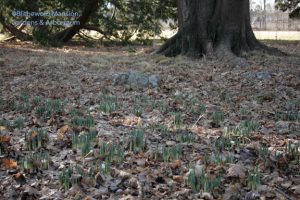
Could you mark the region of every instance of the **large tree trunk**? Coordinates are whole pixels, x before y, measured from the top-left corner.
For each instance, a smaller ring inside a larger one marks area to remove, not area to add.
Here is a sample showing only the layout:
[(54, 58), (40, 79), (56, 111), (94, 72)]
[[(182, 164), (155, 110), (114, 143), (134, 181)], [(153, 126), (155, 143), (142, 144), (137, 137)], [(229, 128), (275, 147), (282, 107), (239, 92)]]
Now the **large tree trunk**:
[(252, 50), (258, 48), (266, 48), (258, 42), (254, 35), (250, 22), (249, 0), (177, 0), (178, 12), (178, 24), (179, 26), (178, 33), (170, 39), (160, 48), (158, 52), (167, 56), (175, 56), (179, 54), (190, 56), (199, 56), (213, 52), (220, 57), (241, 65), (245, 64), (242, 59), (237, 59), (236, 55), (240, 55), (242, 52)]

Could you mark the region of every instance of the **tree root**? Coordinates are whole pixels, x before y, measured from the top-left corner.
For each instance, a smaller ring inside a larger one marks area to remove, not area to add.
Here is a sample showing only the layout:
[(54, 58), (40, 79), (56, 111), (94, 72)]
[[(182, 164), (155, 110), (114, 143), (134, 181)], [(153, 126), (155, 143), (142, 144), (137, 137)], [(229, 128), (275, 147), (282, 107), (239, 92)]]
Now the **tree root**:
[[(262, 51), (268, 54), (278, 56), (284, 56), (289, 55), (275, 48), (267, 46), (256, 39), (253, 34), (253, 37), (249, 37), (241, 49), (234, 53), (229, 44), (225, 43), (219, 44), (216, 48), (212, 48), (213, 45), (211, 45), (211, 49), (203, 49), (202, 52), (205, 52), (212, 56), (216, 56), (218, 60), (232, 67), (248, 67), (249, 65), (246, 60), (246, 59), (235, 54), (235, 53), (239, 54), (244, 51), (247, 52), (254, 50)], [(182, 44), (182, 36), (181, 32), (179, 32), (164, 43), (155, 53), (164, 55), (168, 57), (172, 57), (176, 56), (180, 54), (186, 56), (191, 57), (204, 56), (202, 55), (189, 54), (189, 49), (183, 49)]]
[(180, 54), (180, 49), (179, 45), (180, 37), (181, 37), (180, 33), (177, 33), (163, 44), (156, 52), (157, 54), (161, 54), (166, 56), (168, 57), (172, 57), (177, 55)]
[(220, 45), (215, 51), (216, 57), (217, 55), (218, 60), (227, 64), (232, 67), (248, 67), (249, 65), (246, 60), (245, 58), (239, 57), (232, 53), (231, 49), (226, 47), (225, 45)]

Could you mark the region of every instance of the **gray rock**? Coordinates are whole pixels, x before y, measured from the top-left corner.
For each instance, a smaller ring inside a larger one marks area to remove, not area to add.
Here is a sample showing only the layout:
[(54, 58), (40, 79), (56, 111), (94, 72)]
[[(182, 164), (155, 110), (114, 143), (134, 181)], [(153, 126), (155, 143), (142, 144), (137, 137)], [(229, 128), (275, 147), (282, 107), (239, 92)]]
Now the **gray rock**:
[(297, 99), (297, 101), (295, 100), (289, 100), (291, 101), (287, 101), (284, 106), (285, 110), (288, 111), (294, 111), (298, 109), (298, 105), (300, 105), (300, 101), (299, 103)]
[(158, 87), (160, 83), (160, 78), (159, 77), (155, 75), (151, 75), (150, 77), (149, 75), (149, 83), (154, 87)]
[(256, 191), (251, 191), (247, 193), (246, 194), (244, 199), (247, 200), (258, 200), (260, 196), (260, 194)]
[(126, 72), (115, 75), (114, 82), (115, 85), (128, 85), (140, 87), (157, 87), (160, 85), (161, 79), (156, 75), (150, 75), (150, 76), (139, 72), (133, 71), (128, 71), (130, 72)]
[(289, 124), (290, 126), (289, 122), (282, 121), (278, 121), (275, 126), (276, 126), (276, 129), (279, 134), (288, 134), (289, 132)]
[(261, 71), (263, 72), (246, 72), (242, 74), (243, 77), (250, 80), (258, 79), (259, 80), (268, 80), (272, 78), (272, 74), (271, 73), (266, 71)]
[(257, 72), (256, 75), (257, 78), (263, 80), (265, 79), (268, 80), (272, 78), (272, 74), (269, 72)]

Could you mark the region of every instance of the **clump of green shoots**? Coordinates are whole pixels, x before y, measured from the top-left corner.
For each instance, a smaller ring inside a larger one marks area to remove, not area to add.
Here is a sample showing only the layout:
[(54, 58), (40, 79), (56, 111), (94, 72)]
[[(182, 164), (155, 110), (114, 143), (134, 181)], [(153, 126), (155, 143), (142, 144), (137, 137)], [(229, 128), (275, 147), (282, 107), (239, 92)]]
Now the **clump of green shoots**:
[(40, 128), (35, 128), (26, 133), (25, 134), (25, 140), (26, 146), (28, 150), (34, 150), (39, 148), (45, 145), (45, 141), (46, 142), (48, 138), (46, 134), (44, 129)]
[(41, 151), (39, 152), (30, 152), (20, 159), (20, 165), (21, 171), (26, 172), (33, 173), (38, 171), (39, 170), (47, 170), (49, 167), (49, 155), (48, 151)]
[(224, 118), (224, 113), (219, 111), (217, 111), (213, 113), (212, 116), (213, 126), (216, 127), (220, 127), (222, 122), (224, 122), (225, 116)]
[(2, 142), (0, 142), (0, 156), (4, 155), (5, 153), (4, 146)]
[(195, 134), (191, 133), (179, 133), (176, 137), (177, 141), (178, 141), (182, 143), (187, 143), (189, 144), (195, 142), (196, 139)]
[(10, 128), (12, 126), (10, 121), (6, 119), (1, 119), (0, 122), (0, 126), (5, 126), (3, 127)]
[(178, 144), (170, 147), (168, 147), (164, 146), (162, 150), (162, 155), (164, 162), (169, 162), (177, 160), (181, 160), (180, 159), (182, 155), (182, 149), (181, 145)]
[(22, 117), (18, 117), (18, 118), (14, 120), (14, 127), (20, 129), (24, 128), (25, 124), (25, 122), (23, 118)]
[(112, 96), (105, 94), (103, 94), (101, 98), (100, 109), (101, 111), (105, 113), (110, 114), (120, 108), (120, 103), (119, 105), (118, 98), (116, 96)]
[(0, 97), (0, 108), (2, 108), (6, 107), (6, 103), (8, 102), (4, 99)]
[(38, 117), (49, 117), (54, 116), (58, 114), (62, 113), (63, 109), (63, 102), (61, 100), (57, 99), (51, 99), (47, 100), (42, 104), (35, 109), (35, 112)]
[(157, 143), (156, 146), (154, 146), (150, 147), (149, 154), (149, 159), (157, 161), (158, 160), (161, 158), (162, 153), (159, 148), (159, 146)]
[[(6, 146), (4, 142), (0, 141), (0, 156), (4, 155), (6, 150), (5, 146), (6, 148)], [(2, 134), (0, 130), (0, 137), (2, 137)]]
[(251, 118), (251, 112), (247, 111), (246, 109), (242, 107), (241, 109), (240, 107), (240, 112), (242, 119), (247, 119)]
[(182, 113), (180, 112), (175, 112), (174, 115), (174, 122), (173, 122), (175, 127), (178, 129), (183, 125), (183, 120)]
[(228, 149), (232, 148), (233, 145), (231, 139), (227, 137), (221, 136), (220, 137), (216, 139), (214, 143), (214, 147), (220, 152), (224, 150), (230, 150)]
[(257, 131), (259, 127), (259, 123), (253, 120), (244, 120), (246, 121), (242, 121), (239, 126), (240, 131), (244, 133), (246, 135), (247, 135), (252, 132)]
[(280, 111), (275, 112), (275, 119), (276, 121), (280, 120), (287, 121), (300, 121), (300, 113), (296, 110), (291, 110), (293, 111), (278, 112)]
[(269, 158), (271, 154), (271, 153), (268, 148), (264, 143), (259, 149), (258, 152), (259, 159), (265, 164), (267, 163)]
[(20, 102), (21, 100), (20, 104), (15, 103), (14, 106), (16, 111), (19, 111), (30, 112), (31, 108), (31, 106), (29, 100), (29, 95), (26, 93), (22, 93), (20, 97)]
[(15, 105), (15, 109), (16, 111), (20, 111), (29, 112), (31, 109), (31, 107), (29, 103), (27, 102), (19, 104), (17, 104)]
[(185, 104), (185, 108), (187, 111), (187, 113), (194, 115), (198, 115), (202, 114), (206, 111), (206, 107), (205, 105), (198, 102), (196, 98), (192, 98), (190, 102), (188, 103), (190, 104)]
[(133, 110), (133, 114), (138, 117), (141, 117), (143, 113), (143, 110), (141, 106), (139, 105), (134, 105)]
[(37, 117), (42, 117), (46, 115), (46, 113), (45, 115), (46, 111), (45, 107), (41, 106), (43, 107), (38, 107), (35, 109), (35, 113)]
[(32, 99), (32, 103), (34, 106), (38, 106), (42, 101), (42, 97), (38, 96), (36, 96)]
[(80, 110), (76, 108), (72, 108), (69, 112), (68, 114), (70, 115), (68, 116), (75, 117), (82, 115), (81, 111)]
[(100, 144), (99, 151), (99, 155), (101, 156), (105, 156), (107, 160), (111, 162), (122, 163), (124, 159), (124, 153), (125, 151), (123, 147), (119, 145), (114, 145), (110, 144), (103, 142), (105, 143)]
[(162, 100), (153, 100), (151, 103), (151, 107), (152, 109), (156, 109), (162, 112), (163, 113), (165, 113), (169, 111), (169, 106), (167, 102)]
[(98, 169), (100, 173), (103, 173), (107, 175), (110, 175), (111, 167), (111, 162), (109, 158), (107, 158), (103, 161), (99, 161), (98, 164)]
[(83, 177), (92, 177), (94, 174), (94, 169), (92, 166), (88, 171), (83, 169), (82, 167), (76, 164), (76, 165), (66, 167), (66, 168), (61, 171), (59, 176), (60, 186), (64, 188), (65, 191), (69, 190), (72, 186), (80, 184), (81, 181)]
[(231, 98), (232, 100), (232, 96), (227, 90), (222, 92), (221, 91), (220, 97), (221, 101), (228, 102), (230, 102)]
[(140, 96), (135, 96), (133, 100), (134, 104), (136, 105), (140, 105), (142, 107), (147, 107), (149, 103), (148, 97), (144, 95)]
[(96, 138), (97, 134), (98, 134), (96, 130), (91, 130), (88, 132), (84, 132), (79, 135), (75, 133), (72, 134), (72, 148), (73, 150), (80, 149), (83, 156), (84, 156), (89, 153), (92, 148), (92, 143)]
[(229, 163), (234, 163), (234, 158), (233, 154), (229, 153), (223, 154), (216, 153), (218, 154), (213, 154), (212, 157), (211, 161), (216, 164), (221, 165)]
[(67, 168), (69, 169), (66, 169), (62, 172), (61, 173), (59, 177), (60, 182), (63, 187), (64, 187), (65, 191), (66, 191), (71, 188), (72, 184), (71, 179), (71, 177), (73, 173), (73, 171), (71, 167)]
[(75, 116), (72, 120), (72, 124), (76, 126), (87, 127), (89, 128), (94, 126), (95, 124), (95, 122), (92, 116)]
[(198, 174), (197, 174), (195, 169), (190, 169), (188, 176), (187, 184), (195, 191), (200, 192), (200, 191), (205, 192), (210, 192), (217, 188), (221, 185), (221, 176), (218, 175), (217, 177), (213, 178), (213, 176), (210, 177), (208, 174), (206, 174), (204, 170)]
[(259, 187), (261, 183), (260, 177), (260, 173), (258, 167), (255, 168), (255, 169), (248, 172), (247, 183), (248, 181), (248, 187), (252, 189), (250, 190), (257, 190)]
[(61, 100), (57, 99), (50, 99), (45, 102), (45, 105), (46, 115), (51, 116), (58, 114), (61, 112), (62, 112), (63, 102)]
[(160, 132), (164, 135), (170, 134), (169, 133), (168, 127), (162, 124), (158, 123), (154, 123), (155, 124), (151, 124), (149, 127), (152, 132), (156, 131)]
[(240, 146), (240, 143), (246, 143), (246, 138), (249, 137), (249, 134), (258, 130), (259, 126), (259, 125), (256, 121), (250, 120), (246, 120), (241, 122), (240, 123), (238, 126), (231, 128), (225, 127), (224, 130), (224, 135), (229, 138), (233, 138), (235, 139), (235, 143), (238, 143)]
[(136, 129), (130, 133), (129, 140), (129, 147), (130, 151), (137, 152), (143, 151), (146, 145), (145, 134), (144, 135), (144, 130), (140, 129)]
[(288, 141), (288, 142), (285, 146), (285, 152), (290, 160), (294, 161), (298, 163), (300, 163), (300, 142), (294, 143), (292, 141)]

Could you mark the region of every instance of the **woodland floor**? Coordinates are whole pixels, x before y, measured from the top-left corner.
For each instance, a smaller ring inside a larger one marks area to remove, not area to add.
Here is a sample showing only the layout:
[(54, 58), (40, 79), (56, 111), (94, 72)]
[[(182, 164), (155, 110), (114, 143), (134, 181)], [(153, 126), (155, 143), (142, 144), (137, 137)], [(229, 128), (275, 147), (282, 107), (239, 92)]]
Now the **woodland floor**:
[[(168, 58), (147, 53), (153, 47), (107, 47), (91, 48), (70, 46), (58, 49), (41, 47), (27, 43), (1, 43), (0, 51), (0, 199), (179, 199), (300, 199), (300, 42), (269, 42), (269, 45), (276, 47), (292, 55), (280, 57), (254, 52), (246, 57), (251, 66), (244, 68), (233, 68), (209, 59), (189, 59), (184, 57)], [(148, 74), (157, 74), (163, 79), (159, 88), (138, 88), (113, 84), (113, 74), (130, 70), (139, 71)]]

